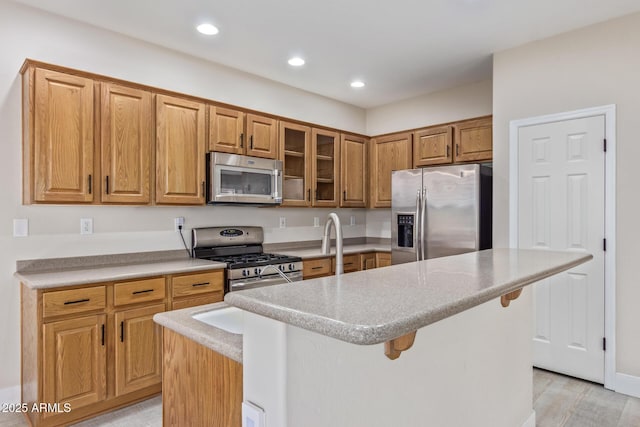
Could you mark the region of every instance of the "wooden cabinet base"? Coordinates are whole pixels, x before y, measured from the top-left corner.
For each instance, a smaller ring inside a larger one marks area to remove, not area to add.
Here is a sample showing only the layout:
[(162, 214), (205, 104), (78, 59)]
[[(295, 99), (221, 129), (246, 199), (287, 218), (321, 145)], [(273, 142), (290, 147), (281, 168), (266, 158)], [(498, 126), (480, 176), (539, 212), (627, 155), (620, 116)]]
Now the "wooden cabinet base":
[(242, 365), (170, 330), (165, 328), (163, 338), (163, 426), (241, 427), (241, 406), (243, 397), (242, 384)]

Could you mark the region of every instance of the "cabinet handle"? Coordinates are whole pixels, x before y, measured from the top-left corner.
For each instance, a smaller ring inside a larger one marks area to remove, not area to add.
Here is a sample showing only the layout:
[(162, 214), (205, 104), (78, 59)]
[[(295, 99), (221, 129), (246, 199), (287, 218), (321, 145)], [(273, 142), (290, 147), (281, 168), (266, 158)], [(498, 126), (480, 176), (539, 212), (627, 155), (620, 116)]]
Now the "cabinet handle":
[(101, 343), (103, 347), (105, 344), (105, 326), (103, 323), (101, 326)]
[(459, 156), (459, 144), (456, 144), (456, 156)]
[(446, 157), (448, 158), (450, 155), (450, 147), (451, 146), (447, 145), (446, 150)]
[(64, 305), (69, 305), (81, 303), (88, 302), (91, 300), (89, 299), (81, 299), (79, 300), (66, 301), (65, 300)]
[(105, 192), (108, 196), (109, 192), (109, 178), (108, 174), (105, 178)]
[(244, 135), (242, 132), (240, 135), (240, 148), (243, 148), (244, 146)]
[(92, 194), (92, 177), (91, 173), (88, 177), (88, 193), (91, 194)]
[(347, 195), (346, 191), (347, 190), (343, 191), (343, 201), (346, 201), (347, 199)]
[(147, 290), (133, 291), (132, 293), (133, 295), (147, 293), (152, 292), (155, 290), (153, 289), (145, 289)]
[(250, 149), (253, 150), (253, 135), (251, 135), (250, 138)]
[(348, 262), (350, 263), (344, 263), (344, 266), (347, 266), (355, 264), (352, 262)]
[(211, 283), (209, 282), (204, 282), (202, 283), (196, 283), (192, 284), (192, 287), (207, 286)]
[(120, 342), (124, 342), (124, 321), (121, 321), (120, 326)]
[(318, 190), (316, 187), (315, 192), (315, 200), (318, 200)]
[(315, 266), (317, 267), (312, 267), (312, 270), (318, 270), (323, 268), (323, 266)]
[(204, 198), (206, 189), (205, 185), (206, 185), (204, 180), (203, 182), (202, 180), (202, 195)]
[(307, 196), (307, 200), (310, 201), (311, 199), (311, 190), (309, 187), (307, 194), (308, 192)]

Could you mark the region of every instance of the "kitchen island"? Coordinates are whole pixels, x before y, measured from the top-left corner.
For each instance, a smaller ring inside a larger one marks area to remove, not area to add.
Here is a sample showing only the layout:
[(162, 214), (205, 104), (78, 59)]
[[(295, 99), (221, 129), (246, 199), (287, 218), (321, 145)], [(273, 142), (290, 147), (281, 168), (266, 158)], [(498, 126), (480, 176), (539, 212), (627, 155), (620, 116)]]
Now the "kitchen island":
[(263, 409), (269, 426), (468, 426), (533, 426), (530, 337), (532, 311), (528, 292), (518, 293), (525, 286), (590, 260), (592, 255), (580, 253), (495, 249), (360, 272), (226, 294), (225, 301), (244, 310), (242, 346), (243, 400)]

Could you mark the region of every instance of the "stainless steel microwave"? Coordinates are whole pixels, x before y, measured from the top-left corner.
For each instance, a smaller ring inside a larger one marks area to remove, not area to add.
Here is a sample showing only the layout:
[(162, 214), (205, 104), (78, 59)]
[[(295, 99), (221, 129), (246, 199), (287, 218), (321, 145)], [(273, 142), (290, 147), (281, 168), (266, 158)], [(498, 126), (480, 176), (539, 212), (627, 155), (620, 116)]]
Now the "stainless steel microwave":
[(282, 201), (282, 161), (239, 155), (214, 152), (209, 152), (207, 156), (207, 175), (208, 183), (207, 204), (244, 204), (279, 205)]

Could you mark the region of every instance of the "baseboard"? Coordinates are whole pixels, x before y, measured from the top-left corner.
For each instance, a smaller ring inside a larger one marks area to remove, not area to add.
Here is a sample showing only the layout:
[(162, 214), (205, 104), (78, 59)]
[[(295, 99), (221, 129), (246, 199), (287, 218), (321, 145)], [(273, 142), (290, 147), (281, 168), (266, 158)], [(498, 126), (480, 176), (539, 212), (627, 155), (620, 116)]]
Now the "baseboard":
[(21, 403), (21, 386), (15, 386), (13, 387), (9, 387), (0, 389), (0, 404), (4, 403), (8, 404), (17, 403)]
[(631, 396), (640, 398), (640, 377), (628, 375), (626, 374), (616, 373), (616, 379), (615, 390), (616, 392)]
[(532, 411), (531, 415), (528, 418), (523, 424), (522, 427), (536, 427), (536, 415), (535, 411)]

